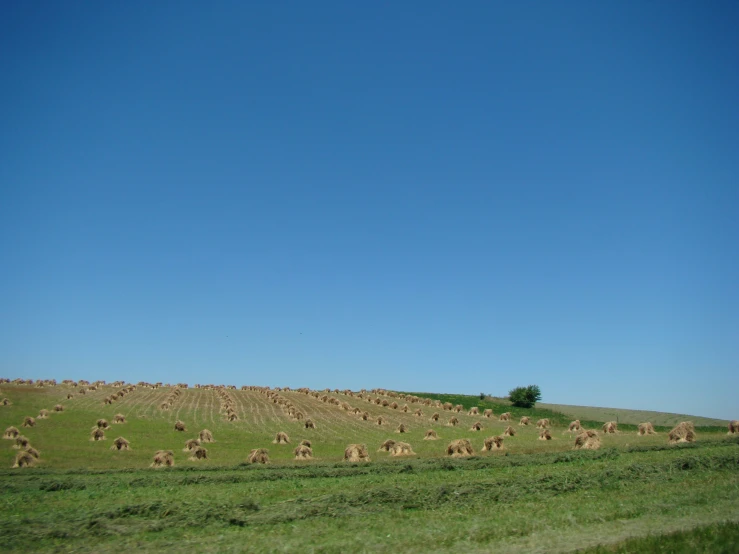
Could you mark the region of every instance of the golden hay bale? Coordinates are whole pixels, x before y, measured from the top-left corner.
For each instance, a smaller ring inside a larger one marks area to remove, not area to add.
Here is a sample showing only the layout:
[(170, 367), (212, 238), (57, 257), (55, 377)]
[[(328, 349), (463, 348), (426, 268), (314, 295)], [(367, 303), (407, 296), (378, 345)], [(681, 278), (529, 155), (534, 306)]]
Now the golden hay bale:
[(415, 453), (412, 449), (411, 444), (404, 442), (396, 442), (393, 446), (390, 455), (394, 457), (401, 456), (415, 455)]
[(114, 416), (113, 421), (114, 424), (125, 424), (126, 420), (125, 416), (119, 413)]
[(294, 450), (295, 460), (308, 460), (312, 459), (313, 453), (311, 447), (303, 445), (298, 445)]
[(66, 399), (70, 399), (74, 398), (74, 394), (70, 393), (68, 393), (66, 397)]
[(515, 436), (516, 432), (515, 428), (509, 425), (506, 428), (504, 431), (503, 436)]
[(238, 419), (238, 417), (236, 413), (232, 413), (228, 415), (227, 420), (230, 422), (237, 421)]
[(31, 467), (36, 463), (36, 459), (29, 453), (24, 451), (18, 453), (15, 458), (12, 468), (16, 468)]
[(536, 427), (540, 429), (545, 429), (549, 427), (550, 425), (550, 420), (547, 418), (542, 418), (537, 421), (536, 426)]
[(671, 430), (668, 436), (669, 443), (671, 444), (687, 442), (694, 442), (696, 438), (694, 427), (692, 422), (681, 422)]
[(174, 467), (174, 453), (170, 450), (160, 450), (156, 452), (150, 467), (154, 468), (169, 467)]
[(278, 432), (276, 435), (275, 439), (273, 440), (273, 444), (286, 444), (290, 443), (288, 435), (284, 432)]
[(177, 420), (174, 426), (174, 431), (184, 432), (186, 431), (186, 427), (184, 423), (180, 420)]
[(459, 421), (458, 418), (454, 417), (451, 417), (448, 421), (448, 426), (454, 426), (458, 425)]
[(196, 447), (200, 446), (200, 439), (196, 438), (194, 439), (190, 439), (185, 442), (185, 447), (183, 448), (183, 452), (189, 452), (193, 451)]
[(473, 407), (468, 411), (468, 415), (472, 416), (473, 415), (479, 415), (479, 411), (478, 407)]
[(450, 411), (453, 410), (454, 405), (448, 402), (446, 402), (442, 405), (442, 409), (446, 411)]
[(248, 463), (258, 463), (265, 464), (269, 463), (268, 449), (262, 448), (257, 449), (252, 449), (247, 459)]
[(12, 440), (16, 438), (16, 437), (20, 435), (20, 431), (15, 427), (11, 426), (7, 428), (6, 429), (3, 435), (3, 439), (7, 439)]
[(422, 417), (423, 415), (423, 413), (421, 409), (419, 408), (414, 411), (413, 415), (417, 417)]
[(549, 430), (547, 429), (541, 429), (540, 433), (539, 434), (538, 440), (552, 440), (551, 434)]
[(49, 411), (45, 409), (41, 409), (38, 416), (39, 419), (44, 419), (48, 418), (49, 414)]
[(310, 447), (308, 448), (312, 448), (312, 444), (310, 440), (306, 439), (302, 440), (301, 439), (300, 445)]
[(104, 431), (102, 428), (94, 427), (92, 432), (91, 433), (90, 441), (99, 441), (106, 440)]
[(315, 423), (309, 418), (307, 418), (304, 422), (304, 427), (307, 429), (315, 429)]
[(492, 409), (485, 409), (483, 413), (483, 416), (488, 418), (492, 418), (494, 414)]
[(8, 406), (12, 405), (12, 402), (7, 398), (3, 398), (1, 402), (0, 400), (0, 404), (4, 406)]
[(170, 405), (168, 402), (164, 402), (159, 406), (161, 410), (166, 411), (168, 411), (170, 407)]
[(118, 437), (113, 441), (113, 445), (111, 446), (111, 450), (115, 450), (119, 451), (126, 450), (126, 451), (131, 450), (129, 441), (122, 437)]
[(440, 417), (440, 415), (439, 413), (435, 413), (430, 417), (430, 421), (434, 422), (438, 422)]
[(426, 431), (424, 438), (424, 440), (436, 440), (439, 438), (436, 431), (432, 429), (430, 429)]
[(27, 446), (23, 451), (26, 452), (32, 456), (36, 459), (40, 459), (40, 452), (36, 449), (31, 446)]
[(499, 418), (500, 421), (510, 421), (511, 417), (511, 413), (509, 412), (505, 412), (500, 415)]
[(406, 404), (400, 409), (405, 413), (407, 413), (409, 410), (409, 408), (407, 404)]
[(458, 439), (450, 442), (446, 450), (447, 455), (454, 457), (464, 457), (474, 455), (474, 451), (470, 442), (468, 439)]
[(22, 427), (33, 427), (37, 424), (34, 418), (30, 416), (26, 416), (23, 422)]
[(400, 423), (397, 428), (396, 431), (396, 433), (406, 433), (408, 429), (406, 425), (402, 423)]
[(213, 435), (211, 431), (207, 429), (202, 429), (199, 434), (198, 437), (201, 443), (214, 443), (215, 441)]
[(601, 447), (601, 442), (597, 432), (594, 430), (584, 430), (575, 437), (575, 449), (597, 450)]
[(647, 422), (638, 424), (638, 430), (637, 432), (638, 436), (652, 435), (656, 433), (653, 426), (651, 422)]
[(482, 426), (481, 422), (477, 421), (479, 422), (474, 423), (471, 428), (470, 430), (473, 431), (480, 431), (482, 430)]
[(30, 439), (22, 435), (19, 435), (15, 437), (15, 443), (13, 446), (14, 449), (24, 449), (30, 446)]
[(739, 432), (739, 420), (731, 420), (728, 425), (728, 434), (738, 434)]
[(603, 432), (606, 434), (615, 434), (617, 431), (617, 422), (611, 421), (610, 422), (606, 422), (602, 427)]
[(457, 413), (460, 413), (465, 410), (464, 409), (463, 405), (459, 404), (454, 406), (453, 411)]
[(370, 418), (370, 414), (366, 411), (362, 413), (361, 418), (364, 421), (368, 421)]
[(531, 422), (530, 418), (528, 416), (525, 416), (521, 417), (519, 422), (519, 426), (528, 426)]
[(188, 460), (195, 461), (203, 460), (208, 458), (208, 453), (207, 449), (201, 446), (197, 446), (197, 447), (193, 449), (192, 454)]
[(108, 421), (104, 419), (98, 419), (96, 423), (96, 426), (101, 429), (107, 429), (110, 427)]
[(382, 444), (378, 450), (378, 452), (382, 451), (389, 452), (392, 448), (395, 445), (396, 441), (392, 439), (386, 439)]
[(486, 451), (503, 450), (503, 442), (504, 438), (501, 436), (495, 436), (493, 437), (489, 437), (484, 439), (484, 443), (482, 451)]
[(579, 419), (573, 421), (569, 424), (568, 431), (571, 431), (570, 432), (574, 431), (578, 432), (582, 430), (582, 427)]
[(344, 456), (344, 460), (349, 462), (370, 461), (369, 454), (367, 448), (365, 444), (351, 444), (345, 449)]
[(385, 419), (381, 416), (379, 416), (376, 421), (378, 423), (376, 424), (382, 426), (385, 422)]

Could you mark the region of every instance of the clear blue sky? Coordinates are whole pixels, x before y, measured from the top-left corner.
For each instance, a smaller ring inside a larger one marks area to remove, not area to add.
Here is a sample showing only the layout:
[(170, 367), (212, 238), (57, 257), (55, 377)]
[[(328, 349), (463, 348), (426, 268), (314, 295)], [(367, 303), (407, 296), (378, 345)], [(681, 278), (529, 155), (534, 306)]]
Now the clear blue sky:
[(546, 401), (661, 410), (736, 419), (735, 383), (739, 362), (739, 2), (409, 2), (374, 4), (308, 2), (6, 2), (0, 11), (0, 374), (7, 377), (84, 378), (415, 390), (503, 394), (515, 385), (539, 383)]

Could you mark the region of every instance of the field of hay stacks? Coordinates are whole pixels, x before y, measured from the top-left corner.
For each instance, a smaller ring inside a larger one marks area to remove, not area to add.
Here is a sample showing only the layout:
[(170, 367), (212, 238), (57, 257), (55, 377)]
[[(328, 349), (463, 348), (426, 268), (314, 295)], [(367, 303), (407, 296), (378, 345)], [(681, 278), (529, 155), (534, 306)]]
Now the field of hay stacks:
[(0, 446), (0, 482), (6, 507), (0, 514), (0, 542), (8, 551), (50, 550), (103, 551), (123, 548), (222, 551), (248, 547), (248, 551), (378, 551), (392, 548), (410, 552), (449, 551), (567, 551), (609, 545), (648, 545), (647, 535), (675, 533), (670, 541), (693, 540), (713, 525), (730, 542), (739, 518), (739, 435), (727, 433), (727, 426), (654, 426), (655, 433), (639, 434), (638, 425), (580, 418), (581, 429), (568, 430), (574, 417), (542, 408), (523, 410), (471, 396), (396, 393), (388, 390), (354, 391), (136, 383), (4, 381), (0, 385), (0, 425), (4, 433)]

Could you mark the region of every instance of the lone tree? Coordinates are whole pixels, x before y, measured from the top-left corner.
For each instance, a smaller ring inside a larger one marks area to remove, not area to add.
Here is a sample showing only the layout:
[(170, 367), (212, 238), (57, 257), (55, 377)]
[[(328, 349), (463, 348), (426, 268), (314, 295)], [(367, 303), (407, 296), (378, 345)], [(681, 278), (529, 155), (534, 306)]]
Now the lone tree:
[(528, 408), (534, 407), (535, 403), (541, 399), (541, 393), (540, 388), (536, 385), (530, 385), (526, 387), (516, 387), (509, 392), (509, 398), (512, 404), (517, 407)]

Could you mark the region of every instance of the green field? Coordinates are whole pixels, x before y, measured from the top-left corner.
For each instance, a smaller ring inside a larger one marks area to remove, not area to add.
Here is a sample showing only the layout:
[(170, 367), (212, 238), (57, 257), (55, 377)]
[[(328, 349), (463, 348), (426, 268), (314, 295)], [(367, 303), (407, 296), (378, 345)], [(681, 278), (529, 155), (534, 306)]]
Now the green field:
[[(502, 413), (498, 403), (454, 395), (466, 407), (456, 428), (444, 424), (452, 414), (442, 411), (439, 424), (429, 421), (433, 407), (410, 403), (408, 413), (395, 409), (333, 391), (328, 395), (371, 414), (368, 422), (341, 407), (293, 390), (279, 394), (316, 423), (316, 429), (307, 429), (261, 391), (228, 390), (239, 420), (226, 422), (217, 390), (183, 389), (168, 411), (158, 408), (174, 389), (140, 387), (108, 406), (102, 400), (120, 388), (105, 386), (67, 400), (68, 393), (81, 387), (1, 385), (0, 398), (8, 398), (12, 404), (0, 407), (0, 426), (16, 425), (42, 454), (37, 467), (10, 469), (16, 452), (8, 439), (0, 442), (0, 487), (3, 509), (0, 513), (0, 543), (5, 551), (103, 552), (124, 549), (223, 552), (378, 552), (393, 549), (405, 552), (537, 552), (562, 552), (582, 549), (598, 552), (736, 552), (739, 545), (739, 440), (717, 426), (697, 427), (697, 442), (668, 446), (666, 433), (640, 438), (627, 426), (617, 435), (603, 436), (600, 451), (573, 451), (574, 435), (566, 432), (567, 417), (544, 409), (515, 410), (516, 436), (505, 438), (503, 451), (481, 452), (483, 437), (500, 434), (508, 423), (465, 413), (472, 405)], [(204, 428), (211, 429), (217, 442), (207, 445), (209, 460), (190, 461), (182, 446)], [(552, 418), (552, 441), (540, 441), (535, 426), (517, 426), (519, 415)], [(111, 420), (117, 412), (125, 415), (128, 423), (111, 426), (104, 441), (90, 442), (90, 429), (100, 417)], [(459, 438), (470, 438), (476, 453), (470, 458), (450, 458), (444, 454), (448, 441)], [(376, 450), (388, 438), (410, 442), (416, 455), (397, 458)], [(354, 442), (368, 445), (371, 462), (343, 462), (343, 448)], [(174, 450), (175, 468), (149, 469), (155, 450)], [(34, 428), (21, 428), (22, 419), (62, 402), (66, 410), (38, 420)], [(314, 461), (294, 461), (292, 450), (303, 437), (312, 440)], [(250, 449), (269, 448), (270, 465), (245, 464)], [(128, 452), (110, 451), (113, 437), (127, 437), (133, 449)], [(279, 430), (289, 434), (291, 443), (277, 446), (270, 441)], [(425, 430), (434, 428), (442, 440), (423, 441)], [(179, 419), (186, 423), (187, 432), (174, 431), (174, 422)], [(400, 422), (410, 429), (402, 436), (394, 432)], [(483, 431), (469, 430), (475, 421), (482, 421)], [(388, 424), (379, 427), (374, 420), (382, 414)], [(445, 402), (453, 397), (435, 395)], [(424, 416), (412, 415), (420, 407)]]

